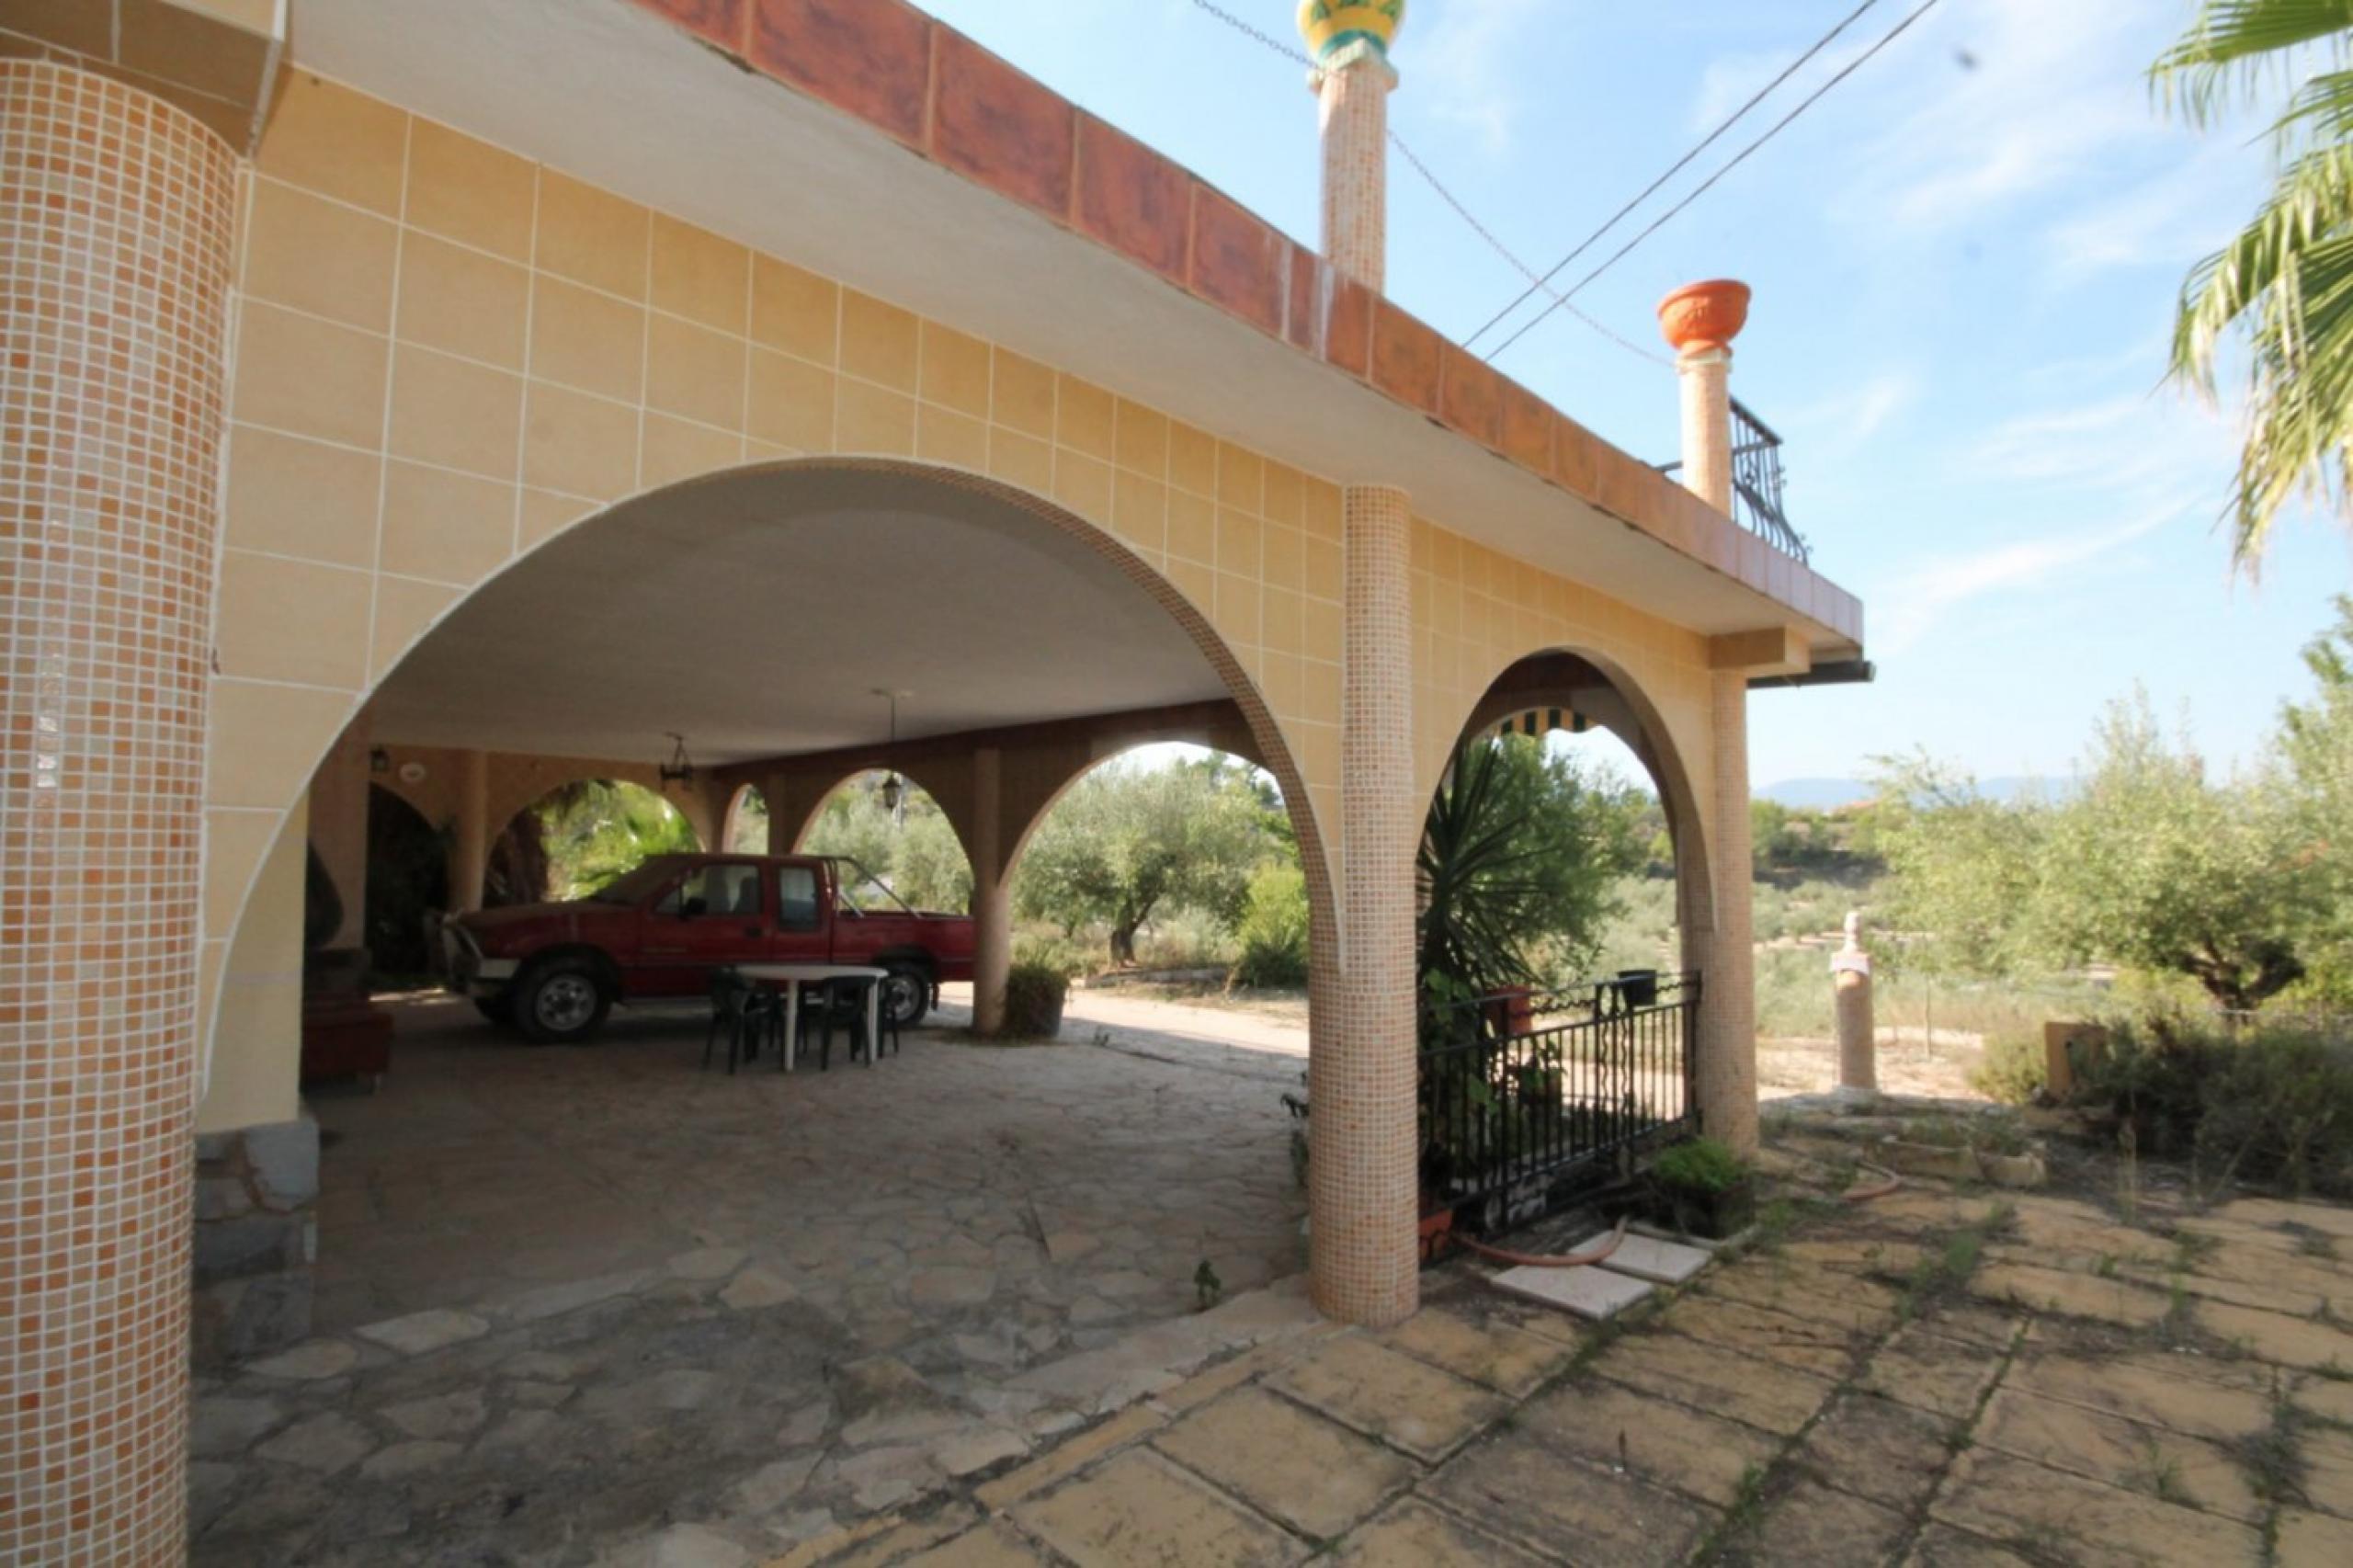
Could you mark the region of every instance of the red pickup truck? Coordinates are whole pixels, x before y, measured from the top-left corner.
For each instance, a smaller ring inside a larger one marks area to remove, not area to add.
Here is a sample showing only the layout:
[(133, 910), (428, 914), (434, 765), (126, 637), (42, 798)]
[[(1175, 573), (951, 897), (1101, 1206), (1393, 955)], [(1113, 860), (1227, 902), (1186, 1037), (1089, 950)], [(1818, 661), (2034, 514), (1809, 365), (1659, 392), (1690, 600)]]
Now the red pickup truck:
[(904, 1027), (920, 1020), (936, 1002), (938, 982), (971, 978), (974, 930), (969, 916), (914, 911), (851, 860), (832, 858), (673, 854), (654, 857), (585, 900), (491, 909), (452, 918), (444, 928), (451, 987), (471, 997), (485, 1017), (542, 1042), (577, 1042), (593, 1035), (615, 1003), (706, 996), (715, 967), (751, 962), (836, 962), (868, 964), (886, 969), (881, 1006)]

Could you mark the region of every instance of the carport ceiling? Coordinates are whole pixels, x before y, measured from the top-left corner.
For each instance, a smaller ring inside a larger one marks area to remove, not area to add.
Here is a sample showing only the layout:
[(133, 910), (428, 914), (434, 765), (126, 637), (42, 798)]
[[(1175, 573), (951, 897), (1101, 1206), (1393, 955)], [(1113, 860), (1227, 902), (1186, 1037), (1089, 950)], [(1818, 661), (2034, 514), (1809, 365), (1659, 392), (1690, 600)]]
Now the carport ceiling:
[(1213, 699), (1228, 694), (1203, 654), (1164, 608), (1089, 546), (1002, 500), (911, 475), (790, 468), (739, 472), (639, 499), (582, 524), (515, 564), (464, 601), (390, 675), (371, 709), (376, 737), (392, 743), (652, 761), (681, 733), (699, 765), (871, 743), (885, 737), (889, 711), (875, 688), (903, 689), (898, 729), (903, 738)]

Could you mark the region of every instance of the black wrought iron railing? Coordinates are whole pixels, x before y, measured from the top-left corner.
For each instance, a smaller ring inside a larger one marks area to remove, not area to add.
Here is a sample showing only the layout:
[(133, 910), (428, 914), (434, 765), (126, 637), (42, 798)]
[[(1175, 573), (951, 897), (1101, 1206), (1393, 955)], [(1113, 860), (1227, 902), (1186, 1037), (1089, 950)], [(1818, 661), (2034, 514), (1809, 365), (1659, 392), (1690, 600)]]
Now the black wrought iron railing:
[[(1731, 400), (1732, 472), (1734, 521), (1779, 550), (1802, 562), (1810, 559), (1810, 546), (1789, 522), (1785, 506), (1785, 477), (1781, 457), (1782, 438), (1737, 399)], [(1659, 472), (1672, 473), (1681, 469), (1680, 461), (1664, 464)]]
[(1698, 1131), (1693, 1067), (1700, 976), (1637, 971), (1572, 993), (1511, 993), (1443, 1009), (1424, 1019), (1418, 1080), (1422, 1182), (1427, 1199), (1459, 1210), (1540, 1187), (1571, 1186), (1583, 1175), (1608, 1176), (1619, 1153)]

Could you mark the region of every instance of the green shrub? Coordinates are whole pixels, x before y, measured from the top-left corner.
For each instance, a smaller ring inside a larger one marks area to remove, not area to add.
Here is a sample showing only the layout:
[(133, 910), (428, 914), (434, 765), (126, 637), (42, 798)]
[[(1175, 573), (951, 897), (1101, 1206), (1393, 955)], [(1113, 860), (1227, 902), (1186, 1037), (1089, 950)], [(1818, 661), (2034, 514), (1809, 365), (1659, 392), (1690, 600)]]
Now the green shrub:
[(1051, 964), (1031, 961), (1014, 963), (1007, 975), (1004, 1029), (1008, 1036), (1018, 1039), (1051, 1038), (1058, 1032), (1069, 985), (1069, 975)]
[(1016, 968), (1028, 968), (1050, 971), (1066, 982), (1088, 971), (1092, 964), (1091, 951), (1074, 941), (1060, 937), (1024, 934), (1014, 942), (1013, 963)]
[(2259, 1026), (2234, 1035), (2204, 1022), (2158, 1017), (2113, 1026), (2107, 1059), (2086, 1074), (2086, 1089), (2131, 1126), (2139, 1151), (2192, 1160), (2198, 1182), (2213, 1189), (2234, 1181), (2279, 1185), (2294, 1192), (2353, 1197), (2353, 1041), (2339, 1031)]
[(1699, 1193), (1723, 1192), (1741, 1184), (1750, 1176), (1747, 1165), (1728, 1146), (1716, 1139), (1700, 1137), (1669, 1147), (1659, 1154), (1651, 1171), (1655, 1181), (1665, 1187)]
[(1252, 879), (1237, 933), (1242, 949), (1232, 974), (1235, 983), (1256, 987), (1294, 987), (1305, 984), (1308, 977), (1308, 903), (1303, 873), (1298, 867), (1277, 864), (1263, 866)]
[(2047, 1056), (2042, 1040), (2032, 1036), (2006, 1032), (1992, 1035), (1985, 1042), (1984, 1061), (1968, 1074), (1972, 1086), (1995, 1102), (2012, 1105), (2030, 1105), (2047, 1086)]

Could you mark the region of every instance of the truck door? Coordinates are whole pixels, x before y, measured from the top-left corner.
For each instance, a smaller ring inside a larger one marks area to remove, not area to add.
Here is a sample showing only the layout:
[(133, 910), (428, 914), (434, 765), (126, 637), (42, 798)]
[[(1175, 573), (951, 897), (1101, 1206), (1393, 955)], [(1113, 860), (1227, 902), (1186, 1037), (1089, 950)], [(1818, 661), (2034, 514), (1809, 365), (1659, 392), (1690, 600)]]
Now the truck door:
[(774, 962), (824, 962), (830, 958), (831, 925), (827, 889), (819, 866), (813, 863), (784, 863), (774, 866), (778, 887), (777, 916), (769, 949)]
[(632, 994), (646, 996), (692, 996), (707, 993), (712, 971), (721, 965), (758, 961), (769, 955), (774, 923), (767, 907), (761, 866), (756, 861), (712, 861), (691, 869), (648, 910), (641, 926), (643, 965)]

